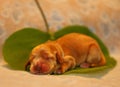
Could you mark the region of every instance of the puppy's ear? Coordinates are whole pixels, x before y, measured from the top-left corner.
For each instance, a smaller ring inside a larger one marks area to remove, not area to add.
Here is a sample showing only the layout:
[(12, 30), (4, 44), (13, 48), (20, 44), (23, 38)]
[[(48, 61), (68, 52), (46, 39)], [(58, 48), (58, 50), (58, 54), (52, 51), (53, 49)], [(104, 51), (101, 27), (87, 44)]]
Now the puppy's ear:
[(30, 55), (30, 57), (26, 64), (25, 65), (25, 70), (27, 71), (28, 70), (28, 66), (30, 66), (33, 59), (34, 59), (33, 55)]
[(57, 62), (61, 64), (62, 62), (63, 64), (64, 53), (60, 45), (59, 44), (55, 44), (57, 51), (56, 56)]

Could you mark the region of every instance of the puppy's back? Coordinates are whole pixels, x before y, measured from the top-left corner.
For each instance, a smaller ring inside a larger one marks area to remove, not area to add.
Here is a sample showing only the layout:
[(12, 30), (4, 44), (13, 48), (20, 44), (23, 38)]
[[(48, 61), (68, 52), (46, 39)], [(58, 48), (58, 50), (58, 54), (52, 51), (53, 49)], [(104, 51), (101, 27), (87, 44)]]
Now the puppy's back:
[(81, 34), (77, 33), (72, 33), (65, 35), (57, 40), (56, 40), (58, 44), (59, 42), (59, 45), (61, 45), (64, 51), (64, 49), (67, 49), (76, 51), (77, 49), (77, 51), (80, 50), (80, 52), (87, 49), (91, 44), (95, 44), (98, 45), (96, 41), (92, 38), (86, 35)]

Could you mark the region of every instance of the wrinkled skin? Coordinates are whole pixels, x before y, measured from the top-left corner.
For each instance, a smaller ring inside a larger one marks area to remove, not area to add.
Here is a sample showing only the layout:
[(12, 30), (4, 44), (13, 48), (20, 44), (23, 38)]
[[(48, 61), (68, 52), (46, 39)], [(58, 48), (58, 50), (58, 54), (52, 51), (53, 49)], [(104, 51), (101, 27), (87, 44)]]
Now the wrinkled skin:
[(71, 33), (64, 36), (55, 41), (49, 41), (43, 44), (36, 46), (32, 51), (29, 60), (26, 65), (26, 68), (29, 64), (30, 66), (30, 72), (34, 74), (53, 74), (51, 73), (57, 74), (61, 74), (68, 70), (77, 67), (75, 66), (80, 66), (82, 68), (88, 68), (92, 67), (101, 66), (106, 64), (106, 61), (104, 56), (97, 42), (92, 38), (88, 36), (80, 34), (75, 33)]

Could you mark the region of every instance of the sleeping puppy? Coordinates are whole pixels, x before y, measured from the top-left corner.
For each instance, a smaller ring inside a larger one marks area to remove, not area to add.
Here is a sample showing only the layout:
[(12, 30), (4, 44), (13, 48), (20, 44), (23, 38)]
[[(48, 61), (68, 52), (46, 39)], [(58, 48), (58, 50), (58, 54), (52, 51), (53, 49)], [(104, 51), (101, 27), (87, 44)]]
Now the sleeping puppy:
[(57, 74), (61, 74), (70, 69), (72, 69), (78, 66), (82, 68), (87, 68), (101, 66), (106, 64), (106, 61), (104, 56), (97, 42), (92, 38), (88, 36), (82, 34), (74, 33), (69, 33), (71, 34), (64, 35), (64, 36), (60, 38), (55, 41), (49, 41), (43, 44), (39, 45), (34, 48), (33, 49), (30, 56), (29, 60), (26, 65), (26, 68), (29, 64), (30, 66), (30, 72), (36, 74), (53, 74), (51, 73)]

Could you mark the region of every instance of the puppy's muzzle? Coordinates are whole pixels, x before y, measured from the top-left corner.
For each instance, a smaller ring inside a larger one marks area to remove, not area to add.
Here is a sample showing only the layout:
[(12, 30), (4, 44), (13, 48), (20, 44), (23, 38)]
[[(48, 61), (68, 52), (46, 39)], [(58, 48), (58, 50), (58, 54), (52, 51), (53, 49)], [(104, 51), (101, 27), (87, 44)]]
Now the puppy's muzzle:
[(38, 62), (35, 64), (31, 65), (30, 69), (31, 73), (38, 74), (48, 74), (50, 70), (50, 65), (44, 62)]

